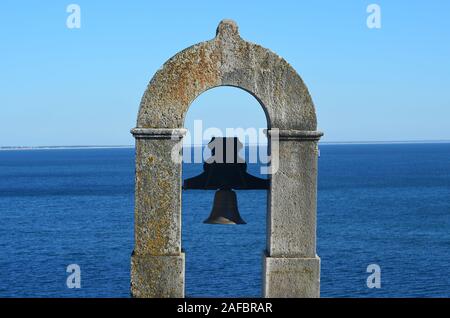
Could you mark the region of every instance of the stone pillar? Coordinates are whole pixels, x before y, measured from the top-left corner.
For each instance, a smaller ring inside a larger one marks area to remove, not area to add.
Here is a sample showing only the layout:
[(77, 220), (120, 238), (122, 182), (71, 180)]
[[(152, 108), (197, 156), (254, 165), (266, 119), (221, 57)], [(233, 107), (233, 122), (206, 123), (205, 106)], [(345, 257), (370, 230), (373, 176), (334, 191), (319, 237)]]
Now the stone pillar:
[(184, 254), (181, 249), (181, 184), (182, 170), (180, 152), (182, 148), (182, 138), (186, 131), (185, 129), (162, 129), (136, 128), (131, 131), (136, 139), (135, 207), (135, 246), (131, 261), (131, 293), (133, 297), (166, 297), (179, 298), (184, 297)]
[(323, 134), (316, 131), (282, 130), (273, 129), (268, 131), (271, 141), (272, 158), (278, 149), (278, 169), (272, 176), (270, 195), (268, 199), (267, 242), (267, 250), (263, 258), (263, 296), (268, 297), (320, 297), (320, 259), (316, 254), (316, 217), (318, 141)]

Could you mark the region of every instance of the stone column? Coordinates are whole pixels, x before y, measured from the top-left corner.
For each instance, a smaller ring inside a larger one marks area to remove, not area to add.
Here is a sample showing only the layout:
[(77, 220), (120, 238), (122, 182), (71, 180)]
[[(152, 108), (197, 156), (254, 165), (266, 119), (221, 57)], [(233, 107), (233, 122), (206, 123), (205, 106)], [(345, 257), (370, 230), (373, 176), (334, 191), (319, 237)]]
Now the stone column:
[(268, 199), (267, 242), (267, 249), (263, 258), (263, 296), (268, 297), (320, 297), (320, 259), (316, 254), (316, 226), (317, 172), (318, 142), (323, 133), (315, 131), (283, 130), (272, 129), (268, 131), (270, 137), (272, 158), (278, 149), (278, 169), (272, 176), (270, 195)]
[(179, 298), (184, 297), (184, 254), (181, 249), (181, 178), (182, 170), (180, 152), (182, 148), (182, 138), (186, 131), (185, 129), (164, 129), (136, 128), (131, 131), (136, 140), (135, 203), (135, 247), (132, 255), (131, 266), (131, 293), (133, 297), (168, 297)]

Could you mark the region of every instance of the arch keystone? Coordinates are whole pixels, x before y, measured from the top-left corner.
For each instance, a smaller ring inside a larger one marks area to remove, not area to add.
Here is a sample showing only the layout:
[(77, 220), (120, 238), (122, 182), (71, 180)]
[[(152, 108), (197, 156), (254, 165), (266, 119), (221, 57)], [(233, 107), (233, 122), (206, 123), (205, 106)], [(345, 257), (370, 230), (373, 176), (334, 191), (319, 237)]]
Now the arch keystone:
[(216, 30), (216, 37), (224, 38), (229, 37), (239, 37), (239, 28), (236, 22), (230, 19), (223, 19), (219, 24)]

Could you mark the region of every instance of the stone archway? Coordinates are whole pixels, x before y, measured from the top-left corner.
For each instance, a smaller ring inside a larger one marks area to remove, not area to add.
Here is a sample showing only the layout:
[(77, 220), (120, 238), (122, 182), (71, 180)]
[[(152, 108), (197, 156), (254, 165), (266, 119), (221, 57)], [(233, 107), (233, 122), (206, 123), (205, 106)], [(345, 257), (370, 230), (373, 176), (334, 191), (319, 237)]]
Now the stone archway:
[(131, 131), (136, 139), (135, 242), (131, 265), (131, 294), (136, 297), (184, 297), (184, 254), (181, 247), (181, 162), (172, 159), (173, 149), (181, 149), (181, 140), (186, 131), (183, 127), (184, 118), (189, 106), (195, 98), (208, 89), (220, 86), (234, 86), (245, 90), (254, 96), (262, 106), (268, 118), (268, 134), (270, 145), (272, 132), (277, 131), (279, 159), (278, 171), (271, 176), (271, 186), (267, 210), (267, 247), (263, 257), (263, 297), (318, 297), (320, 293), (320, 260), (316, 253), (317, 142), (322, 135), (317, 129), (315, 109), (308, 91), (299, 75), (284, 59), (261, 46), (247, 42), (240, 37), (236, 23), (225, 19), (219, 25), (214, 39), (194, 45), (182, 51), (167, 61), (151, 80), (142, 98), (136, 127)]

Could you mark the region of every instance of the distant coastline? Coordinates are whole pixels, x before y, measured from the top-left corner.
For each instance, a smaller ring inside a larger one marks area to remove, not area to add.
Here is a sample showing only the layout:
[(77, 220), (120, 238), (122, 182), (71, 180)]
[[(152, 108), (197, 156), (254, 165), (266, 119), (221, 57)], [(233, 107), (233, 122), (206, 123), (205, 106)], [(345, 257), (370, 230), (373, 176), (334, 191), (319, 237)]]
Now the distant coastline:
[[(75, 146), (4, 146), (0, 147), (0, 151), (9, 151), (32, 150), (50, 150), (91, 149), (127, 149), (134, 148), (136, 147), (133, 145), (77, 145)], [(450, 140), (416, 140), (414, 141), (329, 141), (319, 142), (319, 145), (374, 145), (397, 144), (435, 144), (450, 143)], [(190, 146), (193, 147), (206, 146), (206, 142), (204, 145), (200, 145), (196, 144)], [(267, 144), (262, 144), (259, 146), (267, 146)], [(248, 145), (251, 146), (258, 146), (256, 145)]]
[(413, 140), (411, 141), (335, 141), (319, 142), (320, 145), (362, 145), (381, 144), (379, 145), (388, 144), (435, 144), (450, 143), (450, 140)]
[(119, 145), (115, 146), (10, 146), (0, 147), (0, 151), (8, 151), (33, 150), (60, 150), (81, 149), (103, 149), (130, 148), (134, 148), (134, 145), (124, 145), (122, 146)]

